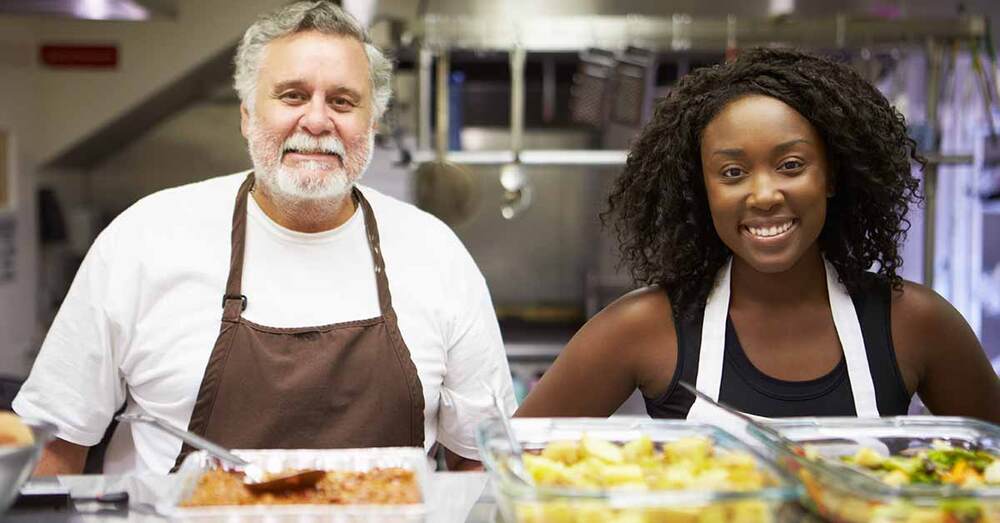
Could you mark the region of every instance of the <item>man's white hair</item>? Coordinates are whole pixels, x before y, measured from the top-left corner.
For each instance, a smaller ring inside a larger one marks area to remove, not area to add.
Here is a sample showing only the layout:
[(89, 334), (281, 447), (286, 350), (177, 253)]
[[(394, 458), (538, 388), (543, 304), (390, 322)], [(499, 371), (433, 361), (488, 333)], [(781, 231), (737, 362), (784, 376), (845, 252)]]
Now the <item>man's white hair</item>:
[(332, 2), (321, 0), (317, 1), (299, 1), (260, 16), (245, 32), (236, 52), (235, 63), (234, 86), (242, 102), (252, 111), (263, 50), (271, 41), (305, 31), (316, 31), (326, 34), (352, 38), (363, 44), (369, 66), (370, 83), (373, 95), (374, 118), (379, 120), (385, 111), (391, 97), (392, 62), (371, 41), (369, 33), (354, 17)]

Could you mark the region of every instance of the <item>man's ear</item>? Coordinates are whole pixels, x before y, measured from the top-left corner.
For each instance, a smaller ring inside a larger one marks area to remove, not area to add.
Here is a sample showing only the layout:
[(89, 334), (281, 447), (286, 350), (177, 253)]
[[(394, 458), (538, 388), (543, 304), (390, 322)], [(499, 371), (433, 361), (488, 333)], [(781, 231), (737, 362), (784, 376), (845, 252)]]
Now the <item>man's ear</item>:
[(241, 132), (244, 137), (248, 139), (250, 119), (250, 115), (245, 103), (240, 103), (241, 125)]

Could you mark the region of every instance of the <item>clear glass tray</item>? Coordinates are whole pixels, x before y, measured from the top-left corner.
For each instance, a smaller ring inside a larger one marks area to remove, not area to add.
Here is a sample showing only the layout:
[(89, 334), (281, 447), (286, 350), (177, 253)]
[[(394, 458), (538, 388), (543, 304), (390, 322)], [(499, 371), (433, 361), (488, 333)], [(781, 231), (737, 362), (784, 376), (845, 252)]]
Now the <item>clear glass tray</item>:
[(657, 445), (692, 436), (706, 436), (720, 449), (745, 451), (754, 458), (758, 466), (774, 480), (774, 485), (754, 492), (695, 490), (665, 490), (633, 491), (614, 489), (605, 490), (563, 487), (527, 485), (511, 475), (506, 464), (510, 457), (510, 449), (498, 419), (490, 420), (478, 426), (477, 439), (480, 454), (489, 473), (497, 501), (507, 523), (544, 522), (548, 523), (606, 521), (775, 521), (783, 509), (790, 506), (797, 493), (795, 484), (780, 468), (776, 467), (757, 451), (719, 428), (688, 422), (615, 417), (611, 418), (520, 418), (511, 420), (516, 437), (526, 451), (541, 450), (548, 442), (580, 440), (584, 434), (608, 441), (624, 443), (646, 435)]
[(293, 469), (310, 469), (350, 471), (364, 471), (376, 468), (398, 467), (414, 471), (420, 490), (422, 502), (417, 504), (397, 505), (258, 505), (195, 507), (181, 507), (181, 503), (190, 497), (200, 477), (205, 471), (217, 468), (217, 461), (202, 451), (191, 453), (184, 461), (178, 471), (178, 480), (166, 499), (156, 506), (157, 512), (173, 519), (282, 522), (303, 521), (329, 521), (350, 523), (371, 522), (388, 522), (411, 523), (422, 522), (426, 520), (429, 479), (428, 461), (422, 448), (391, 447), (387, 448), (301, 450), (233, 450), (235, 454), (262, 467), (266, 472), (275, 473)]
[(965, 489), (954, 486), (914, 485), (892, 486), (861, 470), (842, 464), (839, 457), (853, 454), (862, 447), (868, 447), (883, 455), (894, 455), (905, 449), (929, 447), (933, 441), (940, 440), (956, 446), (974, 450), (986, 450), (1000, 455), (1000, 427), (969, 418), (920, 416), (916, 417), (892, 417), (876, 419), (842, 418), (794, 418), (768, 421), (768, 425), (774, 428), (787, 438), (817, 451), (818, 457), (806, 458), (801, 451), (786, 448), (773, 436), (752, 427), (748, 428), (750, 434), (762, 441), (773, 459), (803, 483), (803, 503), (822, 516), (835, 521), (858, 522), (910, 522), (935, 523), (1000, 521), (1000, 487), (981, 487)]

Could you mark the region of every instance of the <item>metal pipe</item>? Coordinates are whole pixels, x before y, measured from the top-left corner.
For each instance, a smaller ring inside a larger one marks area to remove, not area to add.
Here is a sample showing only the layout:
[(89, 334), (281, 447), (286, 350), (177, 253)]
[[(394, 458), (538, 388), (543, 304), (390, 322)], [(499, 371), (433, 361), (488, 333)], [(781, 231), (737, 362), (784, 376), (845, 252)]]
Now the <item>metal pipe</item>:
[(433, 58), (432, 50), (422, 46), (419, 51), (418, 62), (418, 108), (417, 115), (418, 119), (417, 126), (417, 147), (420, 149), (430, 149), (431, 119), (430, 111), (431, 109), (431, 70)]
[[(938, 181), (938, 162), (927, 163), (923, 173), (925, 209), (924, 213), (923, 264), (923, 284), (933, 289), (934, 279), (934, 272), (936, 233), (936, 196)], [(927, 43), (927, 57), (928, 79), (926, 95), (926, 124), (932, 132), (932, 140), (930, 146), (931, 151), (938, 151), (939, 145), (938, 114), (938, 97), (940, 89), (940, 78), (941, 64), (943, 57), (943, 47), (933, 39), (929, 39)]]
[(436, 116), (435, 127), (436, 133), (435, 148), (438, 160), (442, 160), (449, 149), (449, 115), (448, 111), (449, 97), (449, 81), (450, 65), (449, 54), (447, 50), (441, 50), (437, 56), (436, 79)]
[(511, 148), (516, 162), (519, 157), (523, 146), (524, 114), (525, 86), (524, 70), (525, 66), (525, 50), (519, 46), (515, 46), (510, 53), (511, 93), (511, 112), (510, 116), (511, 134)]

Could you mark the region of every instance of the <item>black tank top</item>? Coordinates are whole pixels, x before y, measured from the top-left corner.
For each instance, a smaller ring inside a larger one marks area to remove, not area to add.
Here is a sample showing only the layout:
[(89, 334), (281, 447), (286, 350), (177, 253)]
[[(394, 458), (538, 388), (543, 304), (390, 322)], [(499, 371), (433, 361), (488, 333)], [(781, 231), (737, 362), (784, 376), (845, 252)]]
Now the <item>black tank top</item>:
[[(850, 381), (844, 357), (832, 371), (816, 379), (804, 381), (783, 381), (765, 374), (754, 366), (739, 343), (731, 319), (727, 317), (723, 367), (719, 395), (719, 400), (744, 412), (767, 417), (818, 416), (856, 416)], [(861, 291), (851, 295), (859, 319), (875, 390), (877, 406), (881, 416), (906, 415), (910, 399), (899, 371), (891, 338), (890, 305), (890, 288), (885, 279), (869, 272)], [(685, 418), (696, 398), (676, 383), (681, 380), (694, 384), (697, 376), (704, 309), (703, 304), (701, 309), (688, 321), (674, 320), (676, 330), (678, 358), (676, 368), (667, 391), (657, 399), (644, 398), (648, 415), (654, 418)]]

